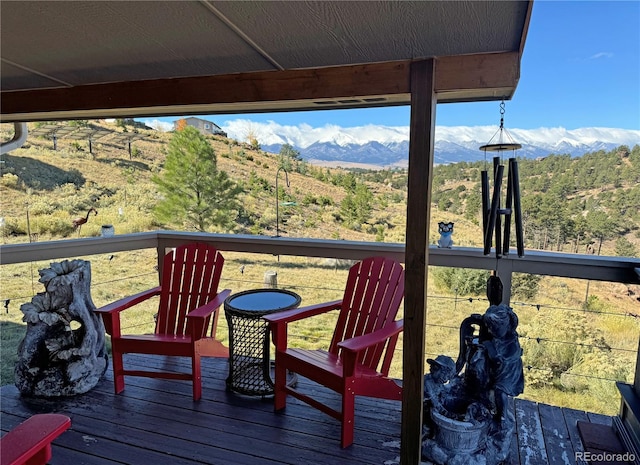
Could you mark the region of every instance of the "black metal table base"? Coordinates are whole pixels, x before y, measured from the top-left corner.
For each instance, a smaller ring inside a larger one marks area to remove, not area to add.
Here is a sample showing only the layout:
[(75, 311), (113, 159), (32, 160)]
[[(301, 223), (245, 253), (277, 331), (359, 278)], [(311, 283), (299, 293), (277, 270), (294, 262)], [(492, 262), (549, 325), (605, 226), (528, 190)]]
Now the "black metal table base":
[[(224, 304), (225, 314), (229, 328), (229, 374), (226, 381), (227, 389), (241, 394), (257, 396), (264, 396), (273, 395), (274, 387), (270, 357), (270, 333), (268, 324), (262, 317), (268, 314), (295, 308), (300, 304), (300, 296), (290, 291), (274, 289), (258, 289), (238, 293), (228, 297)], [(297, 381), (296, 375), (292, 373), (288, 380), (288, 386), (294, 386)]]

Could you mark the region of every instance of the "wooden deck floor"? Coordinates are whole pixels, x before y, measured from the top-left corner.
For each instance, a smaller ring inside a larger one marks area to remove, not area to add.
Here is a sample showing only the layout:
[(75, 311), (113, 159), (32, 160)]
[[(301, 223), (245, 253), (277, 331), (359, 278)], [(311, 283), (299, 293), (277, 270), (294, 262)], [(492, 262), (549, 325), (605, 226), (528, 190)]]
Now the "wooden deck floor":
[[(72, 420), (71, 428), (54, 441), (52, 465), (80, 464), (181, 465), (205, 464), (244, 465), (392, 464), (399, 461), (400, 403), (361, 398), (357, 400), (355, 444), (344, 450), (339, 447), (340, 426), (337, 421), (290, 397), (284, 414), (274, 414), (271, 400), (238, 395), (225, 391), (226, 359), (203, 359), (203, 399), (193, 403), (190, 382), (128, 377), (125, 392), (114, 396), (111, 372), (89, 393), (75, 398), (52, 400), (21, 398), (13, 385), (1, 387), (1, 429), (4, 433), (35, 413), (54, 412), (67, 414)], [(511, 465), (574, 464), (575, 451), (583, 451), (576, 425), (578, 420), (609, 424), (612, 418), (603, 416), (516, 399), (517, 441), (512, 452)], [(159, 364), (181, 366), (184, 362), (174, 359), (161, 359), (144, 356), (127, 356), (128, 360), (148, 367)], [(315, 390), (318, 397), (337, 397), (322, 388), (301, 380), (306, 389)]]

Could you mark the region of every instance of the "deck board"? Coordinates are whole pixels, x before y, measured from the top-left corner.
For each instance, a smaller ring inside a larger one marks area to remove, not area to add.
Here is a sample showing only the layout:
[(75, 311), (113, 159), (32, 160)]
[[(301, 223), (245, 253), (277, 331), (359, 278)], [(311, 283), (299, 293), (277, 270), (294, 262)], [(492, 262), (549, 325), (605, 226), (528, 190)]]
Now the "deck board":
[(538, 404), (538, 406), (548, 459), (550, 465), (575, 465), (575, 455), (562, 410), (543, 404)]
[[(219, 464), (257, 465), (376, 464), (398, 464), (400, 436), (401, 402), (358, 397), (356, 404), (355, 441), (352, 447), (342, 450), (339, 445), (340, 429), (339, 422), (291, 397), (283, 413), (274, 414), (271, 398), (244, 396), (226, 391), (227, 362), (222, 359), (203, 359), (203, 398), (197, 402), (193, 402), (191, 384), (183, 381), (127, 377), (125, 391), (119, 395), (113, 395), (113, 379), (110, 369), (96, 387), (85, 395), (63, 399), (33, 399), (21, 397), (14, 385), (3, 386), (0, 392), (1, 414), (0, 429), (4, 433), (35, 413), (54, 412), (67, 414), (72, 420), (72, 427), (54, 441), (51, 465), (72, 464), (100, 465), (110, 463), (168, 465)], [(513, 403), (516, 421), (516, 440), (509, 463), (513, 465), (575, 464), (573, 450), (582, 450), (576, 426), (576, 420), (607, 423), (608, 417), (516, 399)], [(127, 355), (124, 359), (139, 367), (187, 370), (190, 364), (186, 359), (164, 359), (142, 355)], [(339, 406), (339, 397), (322, 387), (301, 378), (301, 389), (313, 392), (315, 397)]]
[(577, 426), (577, 421), (589, 421), (588, 416), (586, 412), (567, 408), (562, 408), (563, 413), (568, 432), (574, 452), (584, 452), (584, 447), (581, 440)]
[(524, 465), (545, 465), (549, 463), (545, 445), (542, 426), (537, 404), (533, 402), (521, 399), (515, 399), (515, 409), (516, 424), (521, 464)]

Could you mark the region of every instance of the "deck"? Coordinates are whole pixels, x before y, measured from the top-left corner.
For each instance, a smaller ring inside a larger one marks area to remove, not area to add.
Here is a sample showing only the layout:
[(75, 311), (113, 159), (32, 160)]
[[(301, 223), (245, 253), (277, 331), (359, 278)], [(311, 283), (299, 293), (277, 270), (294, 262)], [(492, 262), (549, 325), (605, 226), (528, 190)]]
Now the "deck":
[[(53, 412), (64, 413), (72, 418), (72, 428), (54, 440), (52, 465), (77, 464), (125, 464), (182, 465), (205, 464), (244, 465), (391, 464), (399, 462), (400, 403), (359, 398), (356, 405), (355, 441), (352, 447), (342, 450), (339, 445), (340, 423), (291, 397), (284, 414), (273, 414), (271, 398), (249, 397), (227, 392), (225, 388), (227, 369), (226, 359), (203, 359), (203, 399), (193, 403), (190, 382), (127, 377), (125, 392), (114, 396), (111, 369), (91, 392), (75, 398), (53, 400), (21, 398), (14, 385), (1, 387), (1, 428), (4, 433), (35, 413)], [(511, 456), (511, 465), (574, 464), (574, 451), (583, 451), (575, 421), (611, 424), (610, 417), (516, 399), (517, 438)], [(127, 355), (125, 360), (149, 367), (159, 364), (187, 367), (186, 360)], [(339, 399), (330, 392), (305, 380), (300, 385), (316, 391), (318, 397)]]

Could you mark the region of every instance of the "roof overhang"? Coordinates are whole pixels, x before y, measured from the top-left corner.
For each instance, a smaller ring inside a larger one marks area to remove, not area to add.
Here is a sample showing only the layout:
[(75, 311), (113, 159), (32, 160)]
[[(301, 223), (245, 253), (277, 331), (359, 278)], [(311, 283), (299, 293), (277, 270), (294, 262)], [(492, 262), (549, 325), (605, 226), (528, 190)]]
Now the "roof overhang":
[(66, 119), (287, 111), (403, 105), (410, 102), (410, 63), (427, 58), (435, 58), (435, 88), (439, 103), (507, 99), (513, 97), (520, 74), (520, 61), (532, 9), (532, 1), (300, 2), (222, 2), (214, 1), (152, 2), (34, 2), (1, 2), (2, 30), (1, 121), (12, 122)]

